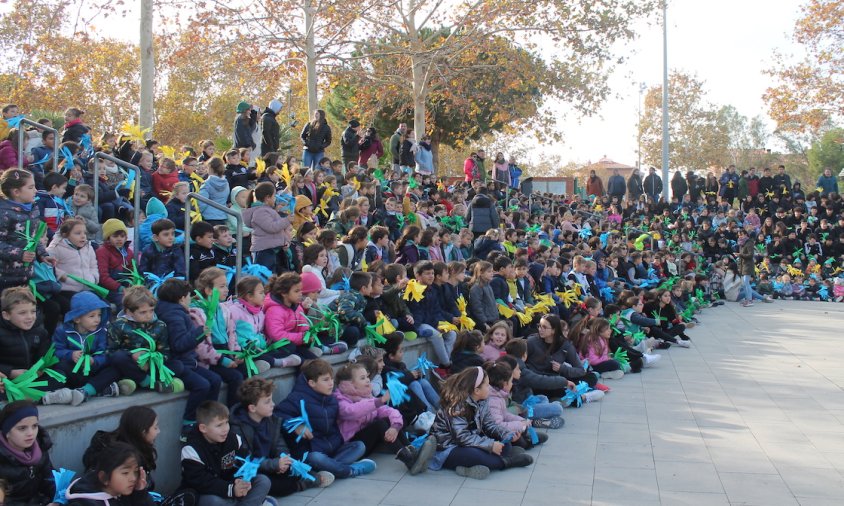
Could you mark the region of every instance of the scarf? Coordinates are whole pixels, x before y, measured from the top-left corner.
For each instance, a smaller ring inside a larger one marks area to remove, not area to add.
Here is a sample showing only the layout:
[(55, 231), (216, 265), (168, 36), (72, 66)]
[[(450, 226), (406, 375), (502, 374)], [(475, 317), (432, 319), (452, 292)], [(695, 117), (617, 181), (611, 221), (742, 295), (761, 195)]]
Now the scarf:
[(238, 302), (251, 314), (254, 315), (259, 313), (262, 311), (262, 307), (253, 305), (248, 302), (242, 298), (238, 298)]
[(371, 388), (361, 388), (359, 389), (354, 386), (351, 381), (345, 380), (340, 382), (337, 388), (343, 395), (353, 402), (358, 402), (365, 399), (372, 398), (372, 393)]
[(22, 451), (15, 448), (7, 441), (5, 435), (0, 434), (0, 444), (13, 455), (15, 459), (23, 465), (28, 466), (32, 466), (38, 464), (42, 458), (42, 451), (37, 440), (33, 443), (31, 448)]

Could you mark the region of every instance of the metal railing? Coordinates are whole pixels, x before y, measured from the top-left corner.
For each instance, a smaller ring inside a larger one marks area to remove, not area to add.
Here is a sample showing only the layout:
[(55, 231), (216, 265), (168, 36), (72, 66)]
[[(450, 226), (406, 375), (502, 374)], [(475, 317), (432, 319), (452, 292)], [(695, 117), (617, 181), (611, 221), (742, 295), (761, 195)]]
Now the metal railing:
[(242, 257), (243, 219), (240, 213), (196, 193), (192, 192), (187, 195), (185, 206), (184, 250), (186, 272), (190, 273), (190, 236), (192, 201), (194, 199), (218, 210), (236, 219), (236, 269), (235, 280), (240, 279), (242, 268)]
[(141, 206), (140, 171), (139, 167), (107, 154), (98, 151), (94, 156), (94, 167), (92, 184), (94, 193), (94, 205), (95, 209), (99, 210), (99, 186), (100, 164), (101, 159), (108, 160), (125, 169), (134, 171), (134, 175), (133, 184), (137, 185), (134, 194), (133, 211), (134, 215), (133, 228), (133, 244), (135, 248), (134, 253), (135, 260), (138, 260), (140, 252), (139, 234)]
[[(21, 118), (18, 130), (18, 168), (23, 170), (24, 160), (25, 136), (26, 132), (22, 125), (30, 125), (38, 130), (50, 132), (54, 133), (53, 160), (54, 169), (58, 166), (59, 148), (59, 134), (58, 130), (25, 118)], [(35, 160), (36, 162), (40, 160)]]

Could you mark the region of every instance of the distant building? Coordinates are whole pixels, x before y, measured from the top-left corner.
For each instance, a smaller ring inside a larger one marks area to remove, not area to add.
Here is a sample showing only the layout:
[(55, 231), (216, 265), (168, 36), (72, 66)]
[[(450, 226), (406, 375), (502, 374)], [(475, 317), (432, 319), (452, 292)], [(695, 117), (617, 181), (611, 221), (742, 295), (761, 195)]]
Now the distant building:
[(602, 179), (605, 185), (609, 177), (612, 176), (615, 169), (619, 170), (619, 174), (627, 180), (636, 167), (613, 161), (605, 156), (595, 163), (588, 164), (578, 171), (579, 179), (584, 185), (592, 170), (596, 171), (596, 175)]

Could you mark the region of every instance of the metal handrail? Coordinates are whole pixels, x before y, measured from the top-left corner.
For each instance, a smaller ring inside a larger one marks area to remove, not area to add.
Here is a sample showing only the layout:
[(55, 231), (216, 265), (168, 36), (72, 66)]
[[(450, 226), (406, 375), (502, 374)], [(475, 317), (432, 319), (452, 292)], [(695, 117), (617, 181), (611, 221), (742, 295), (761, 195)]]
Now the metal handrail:
[(59, 134), (58, 130), (25, 118), (21, 118), (18, 133), (18, 168), (23, 170), (24, 156), (24, 141), (25, 131), (22, 125), (29, 125), (39, 130), (51, 132), (54, 134), (53, 161), (54, 167), (57, 167), (59, 154)]
[(99, 210), (99, 187), (100, 159), (108, 160), (125, 169), (134, 171), (135, 173), (133, 184), (138, 184), (134, 193), (134, 212), (133, 242), (135, 249), (133, 253), (136, 261), (138, 260), (140, 252), (139, 243), (139, 233), (141, 205), (140, 176), (140, 168), (137, 166), (102, 152), (98, 152), (94, 154), (94, 171), (93, 175), (94, 207)]
[(242, 263), (242, 255), (243, 219), (240, 213), (229, 208), (212, 200), (202, 196), (197, 193), (189, 192), (185, 204), (184, 255), (185, 253), (185, 264), (186, 272), (190, 272), (190, 235), (191, 219), (192, 199), (212, 207), (236, 219), (236, 274), (235, 279), (237, 280), (241, 277)]

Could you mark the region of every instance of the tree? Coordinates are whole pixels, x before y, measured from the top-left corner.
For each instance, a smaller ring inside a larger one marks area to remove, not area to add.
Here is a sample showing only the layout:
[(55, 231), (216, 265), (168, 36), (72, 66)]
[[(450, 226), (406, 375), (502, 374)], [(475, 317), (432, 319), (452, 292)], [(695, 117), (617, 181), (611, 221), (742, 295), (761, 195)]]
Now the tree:
[[(725, 166), (729, 161), (730, 133), (726, 121), (719, 122), (718, 111), (705, 101), (704, 82), (690, 75), (674, 72), (669, 76), (669, 113), (672, 120), (669, 126), (670, 143), (669, 148), (669, 168), (674, 169), (705, 169), (711, 166)], [(646, 93), (639, 130), (642, 141), (642, 151), (644, 163), (659, 166), (661, 162), (662, 144), (661, 116), (662, 106), (662, 86), (657, 86), (649, 89)], [(724, 117), (729, 117), (729, 111), (725, 111)]]
[[(633, 20), (653, 12), (656, 1), (612, 0), (598, 3), (588, 0), (539, 0), (527, 3), (516, 0), (473, 0), (456, 4), (439, 0), (396, 0), (362, 11), (360, 15), (367, 24), (367, 33), (374, 33), (391, 39), (394, 46), (369, 52), (374, 55), (406, 55), (408, 61), (404, 68), (411, 72), (410, 82), (396, 72), (371, 76), (387, 86), (409, 87), (413, 105), (415, 131), (427, 132), (429, 95), (439, 87), (448, 84), (455, 76), (471, 69), (451, 65), (465, 53), (486, 51), (486, 44), (498, 37), (504, 38), (525, 49), (553, 51), (554, 61), (550, 65), (558, 78), (548, 97), (572, 103), (582, 112), (590, 112), (610, 93), (606, 78), (616, 58), (610, 48), (633, 38), (634, 34), (630, 27)], [(435, 26), (450, 27), (445, 36)]]
[(787, 129), (799, 132), (816, 132), (823, 128), (828, 121), (839, 121), (844, 113), (844, 35), (844, 0), (809, 0), (801, 9), (802, 17), (797, 20), (793, 38), (805, 53), (805, 57), (796, 62), (790, 62), (786, 55), (776, 54), (776, 66), (768, 72), (779, 83), (767, 89), (764, 98), (770, 107), (770, 115), (777, 123), (780, 129)]
[(844, 169), (844, 129), (840, 128), (836, 128), (825, 132), (819, 140), (813, 143), (811, 148), (808, 151), (809, 177), (816, 178), (827, 168), (832, 170), (833, 175), (837, 176), (840, 171)]

